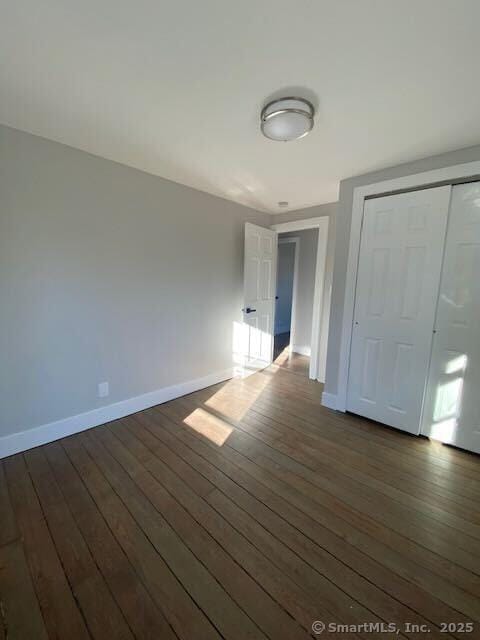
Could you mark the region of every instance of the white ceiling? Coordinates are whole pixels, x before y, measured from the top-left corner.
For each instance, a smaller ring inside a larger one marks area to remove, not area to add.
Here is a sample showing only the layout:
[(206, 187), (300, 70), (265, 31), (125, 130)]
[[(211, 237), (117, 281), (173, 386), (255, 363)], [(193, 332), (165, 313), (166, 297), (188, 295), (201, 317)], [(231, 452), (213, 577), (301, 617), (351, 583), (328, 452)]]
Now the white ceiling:
[[(480, 0), (80, 0), (16, 0), (2, 4), (0, 27), (0, 122), (7, 124), (265, 211), (279, 212), (278, 201), (287, 200), (291, 209), (337, 200), (339, 180), (349, 176), (480, 142), (480, 84), (478, 80)], [(263, 138), (259, 130), (259, 113), (266, 99), (283, 94), (301, 94), (314, 100), (318, 108), (315, 130), (305, 138), (291, 143), (276, 143)]]

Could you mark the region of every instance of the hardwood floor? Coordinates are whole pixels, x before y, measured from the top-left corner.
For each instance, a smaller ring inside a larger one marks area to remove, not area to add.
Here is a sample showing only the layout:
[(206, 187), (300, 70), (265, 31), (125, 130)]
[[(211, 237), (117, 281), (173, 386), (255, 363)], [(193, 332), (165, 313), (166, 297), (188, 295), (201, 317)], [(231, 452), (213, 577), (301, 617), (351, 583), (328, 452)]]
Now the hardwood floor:
[(274, 362), (280, 354), (289, 346), (290, 342), (290, 332), (283, 333), (274, 335)]
[[(289, 342), (283, 348), (279, 350), (274, 359), (274, 364), (282, 368), (301, 375), (308, 378), (309, 373), (310, 359), (309, 357), (303, 356), (295, 353), (289, 354)], [(317, 384), (318, 393), (321, 393), (321, 388)]]
[[(246, 379), (233, 380), (0, 462), (0, 639), (88, 638), (109, 639), (307, 639), (314, 621), (343, 626), (325, 630), (321, 638), (397, 637), (396, 631), (362, 627), (362, 623), (396, 623), (401, 638), (480, 638), (480, 470), (478, 457), (386, 428), (366, 420), (330, 411), (320, 406), (321, 385), (307, 379), (308, 359), (294, 355)], [(474, 622), (473, 632), (462, 632), (462, 624)]]

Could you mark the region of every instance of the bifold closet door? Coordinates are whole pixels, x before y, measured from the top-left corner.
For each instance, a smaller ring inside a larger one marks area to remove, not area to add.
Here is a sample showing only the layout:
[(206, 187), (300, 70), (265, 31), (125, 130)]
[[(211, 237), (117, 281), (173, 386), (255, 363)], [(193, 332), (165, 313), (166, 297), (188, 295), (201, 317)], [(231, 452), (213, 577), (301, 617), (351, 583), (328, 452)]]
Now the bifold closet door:
[(476, 182), (453, 187), (440, 289), (432, 350), (430, 372), (428, 380), (422, 424), (422, 434), (480, 453), (480, 183)]
[(451, 188), (446, 186), (377, 198), (365, 201), (357, 281), (347, 397), (347, 410), (397, 428), (418, 434), (420, 430), (420, 419), (429, 363)]

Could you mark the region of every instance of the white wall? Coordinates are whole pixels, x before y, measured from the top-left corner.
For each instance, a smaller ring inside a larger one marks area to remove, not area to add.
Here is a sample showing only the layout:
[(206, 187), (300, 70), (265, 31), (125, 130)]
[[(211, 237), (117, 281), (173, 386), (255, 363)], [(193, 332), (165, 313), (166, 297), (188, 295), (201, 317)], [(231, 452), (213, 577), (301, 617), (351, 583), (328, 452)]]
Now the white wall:
[[(6, 127), (0, 127), (0, 451), (3, 437), (162, 388), (223, 371), (232, 366), (232, 323), (241, 319), (243, 284), (243, 225), (246, 220), (269, 227), (270, 216), (92, 155)], [(97, 384), (104, 380), (110, 383), (110, 397), (97, 399)]]
[(277, 298), (275, 312), (275, 335), (290, 331), (291, 323), (292, 303), (293, 283), (295, 259), (295, 243), (279, 243), (277, 257), (277, 279), (276, 292)]

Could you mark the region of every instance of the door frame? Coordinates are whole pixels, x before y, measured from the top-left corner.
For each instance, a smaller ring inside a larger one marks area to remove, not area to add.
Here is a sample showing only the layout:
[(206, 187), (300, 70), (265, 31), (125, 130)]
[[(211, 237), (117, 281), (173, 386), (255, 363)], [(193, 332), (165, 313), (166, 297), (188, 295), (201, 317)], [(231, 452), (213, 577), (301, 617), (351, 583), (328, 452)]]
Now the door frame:
[(340, 345), (339, 366), (337, 385), (337, 394), (322, 393), (322, 404), (327, 407), (345, 412), (346, 408), (350, 354), (354, 314), (357, 274), (365, 199), (380, 196), (444, 185), (476, 180), (480, 178), (480, 162), (476, 161), (405, 176), (357, 187), (353, 191), (353, 204), (344, 299), (342, 328)]
[[(286, 238), (279, 238), (277, 235), (277, 244), (294, 244), (294, 267), (293, 271), (292, 294), (291, 310), (290, 331), (290, 338), (289, 353), (292, 353), (292, 345), (294, 344), (296, 321), (296, 307), (297, 297), (298, 277), (299, 255), (300, 238), (296, 237)], [(278, 281), (278, 249), (277, 251), (277, 268), (276, 291), (277, 293)], [(274, 334), (274, 340), (275, 338), (275, 332)]]
[(325, 281), (325, 272), (327, 252), (329, 221), (329, 216), (324, 216), (271, 225), (271, 229), (279, 233), (293, 232), (317, 228), (319, 233), (317, 247), (313, 304), (311, 342), (311, 351), (309, 373), (309, 379), (323, 381), (324, 373), (319, 367), (321, 360), (321, 350), (323, 354), (328, 340), (328, 317), (322, 313), (324, 308), (328, 301), (324, 299)]

